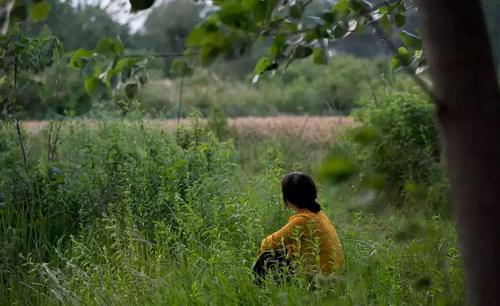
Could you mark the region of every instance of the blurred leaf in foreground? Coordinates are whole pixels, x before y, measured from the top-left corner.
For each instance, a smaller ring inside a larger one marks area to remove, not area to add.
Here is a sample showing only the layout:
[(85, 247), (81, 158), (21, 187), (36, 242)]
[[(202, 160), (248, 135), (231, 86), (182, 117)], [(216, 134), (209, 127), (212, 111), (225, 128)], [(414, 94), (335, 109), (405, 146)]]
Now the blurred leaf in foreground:
[(318, 177), (322, 180), (331, 182), (335, 184), (341, 183), (346, 181), (355, 173), (356, 169), (354, 164), (345, 152), (340, 151), (336, 151), (331, 154), (318, 170)]

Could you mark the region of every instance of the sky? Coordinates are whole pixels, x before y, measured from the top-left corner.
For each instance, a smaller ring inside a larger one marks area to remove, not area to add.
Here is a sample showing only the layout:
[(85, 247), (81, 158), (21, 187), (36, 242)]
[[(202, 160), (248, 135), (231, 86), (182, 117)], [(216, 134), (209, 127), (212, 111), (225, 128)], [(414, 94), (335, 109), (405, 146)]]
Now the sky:
[[(132, 33), (139, 31), (146, 20), (152, 9), (149, 9), (144, 11), (136, 12), (132, 13), (130, 4), (128, 0), (105, 0), (101, 1), (97, 0), (69, 0), (76, 6), (79, 4), (83, 4), (98, 5), (102, 8), (106, 9), (113, 19), (122, 24), (128, 24), (129, 27)], [(163, 4), (169, 2), (169, 0), (156, 0), (154, 6), (155, 7)], [(211, 4), (211, 0), (205, 0), (205, 3)], [(183, 0), (186, 1), (194, 1), (192, 0)]]
[[(128, 0), (105, 0), (101, 1), (97, 0), (70, 0), (74, 6), (83, 5), (98, 5), (102, 8), (106, 10), (116, 21), (122, 24), (128, 24), (128, 25), (133, 33), (138, 31), (142, 26), (147, 18), (151, 10), (147, 10), (139, 12), (132, 13), (130, 4)], [(163, 3), (168, 2), (168, 0), (155, 0), (155, 6), (161, 5)], [(185, 0), (190, 1), (192, 0)]]

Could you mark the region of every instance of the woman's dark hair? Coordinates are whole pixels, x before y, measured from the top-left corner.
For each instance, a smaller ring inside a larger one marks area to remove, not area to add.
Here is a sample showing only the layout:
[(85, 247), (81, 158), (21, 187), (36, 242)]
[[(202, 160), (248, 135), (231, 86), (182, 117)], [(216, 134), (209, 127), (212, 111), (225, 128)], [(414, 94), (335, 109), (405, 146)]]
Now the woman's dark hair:
[(282, 182), (282, 187), (283, 199), (286, 207), (288, 202), (292, 203), (298, 207), (307, 209), (313, 212), (318, 212), (321, 210), (321, 206), (316, 202), (317, 194), (317, 189), (315, 184), (311, 177), (305, 174), (298, 172), (293, 172), (283, 177)]

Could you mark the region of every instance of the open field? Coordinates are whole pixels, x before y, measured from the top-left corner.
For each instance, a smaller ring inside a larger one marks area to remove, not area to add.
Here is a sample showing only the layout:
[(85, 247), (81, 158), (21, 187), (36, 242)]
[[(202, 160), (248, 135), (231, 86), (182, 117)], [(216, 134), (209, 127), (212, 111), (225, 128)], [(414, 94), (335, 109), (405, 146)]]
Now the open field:
[[(230, 118), (228, 121), (228, 127), (231, 132), (235, 132), (236, 136), (265, 138), (276, 136), (294, 136), (315, 142), (325, 142), (329, 140), (339, 132), (354, 125), (354, 120), (350, 117), (344, 117), (340, 116), (336, 117), (331, 116), (327, 117), (311, 116), (279, 116), (275, 117), (248, 117)], [(48, 121), (25, 121), (22, 125), (28, 131), (33, 134), (37, 134), (48, 125)], [(177, 120), (146, 120), (147, 123), (156, 126), (160, 126), (166, 130), (173, 131), (177, 124)], [(84, 120), (81, 124), (92, 126), (98, 123), (94, 120)], [(183, 119), (179, 122), (182, 125), (190, 124), (190, 119)]]

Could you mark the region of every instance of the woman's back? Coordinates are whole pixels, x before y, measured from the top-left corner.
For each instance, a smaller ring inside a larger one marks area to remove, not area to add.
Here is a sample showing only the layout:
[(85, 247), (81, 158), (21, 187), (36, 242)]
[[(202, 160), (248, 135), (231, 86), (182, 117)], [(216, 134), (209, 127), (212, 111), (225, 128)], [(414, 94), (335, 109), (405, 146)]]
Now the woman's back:
[(289, 218), (289, 222), (281, 229), (265, 238), (262, 242), (261, 247), (261, 251), (272, 249), (278, 249), (284, 246), (292, 260), (301, 264), (307, 272), (315, 272), (319, 267), (323, 274), (329, 274), (338, 269), (342, 268), (344, 260), (340, 242), (335, 228), (328, 218), (322, 211), (316, 212), (312, 212), (306, 209), (300, 209), (297, 213)]
[(299, 172), (293, 172), (283, 177), (281, 184), (284, 204), (287, 208), (297, 212), (289, 218), (289, 222), (279, 230), (265, 238), (261, 244), (261, 252), (258, 259), (267, 254), (269, 250), (279, 251), (285, 249), (286, 259), (294, 261), (294, 267), (307, 273), (320, 272), (327, 275), (343, 267), (344, 259), (339, 238), (335, 228), (328, 218), (321, 210), (321, 206), (316, 202), (317, 194), (317, 189), (312, 177)]

